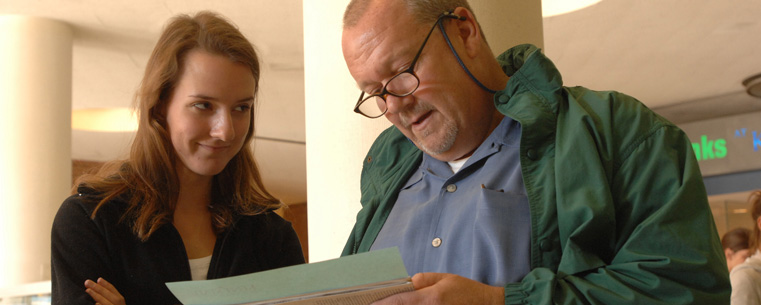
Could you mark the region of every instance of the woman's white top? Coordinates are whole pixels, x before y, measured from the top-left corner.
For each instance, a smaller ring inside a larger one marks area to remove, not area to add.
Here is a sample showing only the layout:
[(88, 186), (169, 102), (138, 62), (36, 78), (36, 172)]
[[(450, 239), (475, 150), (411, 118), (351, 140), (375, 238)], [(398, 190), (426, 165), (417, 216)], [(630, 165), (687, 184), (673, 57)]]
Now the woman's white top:
[(189, 259), (189, 263), (191, 272), (191, 276), (192, 280), (206, 280), (211, 259), (212, 255), (204, 257), (195, 259)]
[(731, 297), (731, 305), (761, 305), (761, 251), (757, 250), (754, 254), (746, 259), (746, 261), (734, 267), (730, 273), (730, 279), (732, 288)]

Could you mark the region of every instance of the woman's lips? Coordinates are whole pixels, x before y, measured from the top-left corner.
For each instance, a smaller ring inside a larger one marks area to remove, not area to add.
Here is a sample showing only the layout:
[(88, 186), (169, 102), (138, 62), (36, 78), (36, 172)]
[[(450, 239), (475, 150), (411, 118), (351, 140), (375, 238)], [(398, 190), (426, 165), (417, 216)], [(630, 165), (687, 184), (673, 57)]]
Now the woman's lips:
[(218, 146), (220, 145), (215, 145), (199, 144), (200, 146), (209, 150), (213, 152), (216, 152), (224, 150), (230, 147), (229, 145), (224, 145)]

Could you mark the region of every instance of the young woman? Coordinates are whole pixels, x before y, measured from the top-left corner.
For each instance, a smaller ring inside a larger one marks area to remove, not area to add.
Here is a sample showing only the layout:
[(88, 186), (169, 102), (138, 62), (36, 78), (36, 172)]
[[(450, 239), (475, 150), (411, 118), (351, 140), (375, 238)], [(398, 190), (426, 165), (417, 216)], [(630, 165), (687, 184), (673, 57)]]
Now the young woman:
[(751, 215), (754, 221), (754, 227), (751, 233), (749, 241), (749, 248), (752, 254), (745, 262), (734, 267), (730, 273), (730, 279), (732, 287), (731, 300), (731, 305), (761, 305), (761, 189), (751, 193), (749, 200)]
[(290, 224), (271, 211), (281, 204), (265, 190), (249, 145), (254, 131), (253, 112), (259, 77), (259, 62), (251, 43), (231, 24), (220, 16), (202, 11), (194, 16), (181, 15), (173, 18), (164, 30), (147, 64), (145, 74), (135, 100), (139, 116), (139, 125), (128, 160), (109, 163), (95, 175), (84, 176), (78, 180), (74, 195), (65, 200), (57, 213), (52, 230), (52, 304), (179, 304), (165, 286), (165, 282), (219, 278), (304, 263), (299, 241)]

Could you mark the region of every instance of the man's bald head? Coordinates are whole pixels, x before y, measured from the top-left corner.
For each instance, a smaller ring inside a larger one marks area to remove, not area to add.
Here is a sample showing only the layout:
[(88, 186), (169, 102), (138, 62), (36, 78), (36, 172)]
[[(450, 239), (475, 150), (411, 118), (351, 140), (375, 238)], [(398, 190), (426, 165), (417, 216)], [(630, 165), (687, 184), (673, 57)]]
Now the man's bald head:
[(459, 7), (463, 7), (472, 12), (470, 6), (466, 0), (352, 0), (347, 6), (343, 20), (343, 29), (354, 27), (375, 1), (402, 1), (405, 5), (415, 21), (421, 24), (431, 24), (436, 21), (439, 16), (444, 12), (450, 12)]

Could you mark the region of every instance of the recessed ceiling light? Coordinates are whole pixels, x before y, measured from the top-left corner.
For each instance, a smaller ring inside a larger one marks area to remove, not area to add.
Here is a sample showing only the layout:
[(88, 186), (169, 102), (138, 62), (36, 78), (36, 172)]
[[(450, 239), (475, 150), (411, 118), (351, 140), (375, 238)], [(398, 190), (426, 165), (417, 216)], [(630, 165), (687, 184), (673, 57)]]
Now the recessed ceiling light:
[(754, 97), (761, 98), (761, 74), (757, 74), (755, 75), (745, 79), (742, 83), (745, 87), (746, 91), (749, 95)]

